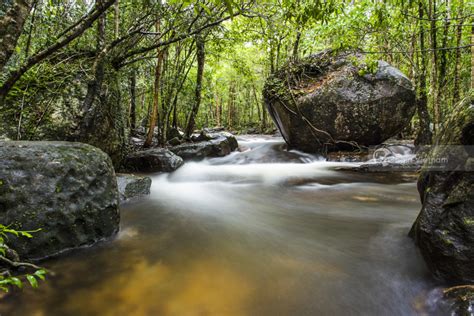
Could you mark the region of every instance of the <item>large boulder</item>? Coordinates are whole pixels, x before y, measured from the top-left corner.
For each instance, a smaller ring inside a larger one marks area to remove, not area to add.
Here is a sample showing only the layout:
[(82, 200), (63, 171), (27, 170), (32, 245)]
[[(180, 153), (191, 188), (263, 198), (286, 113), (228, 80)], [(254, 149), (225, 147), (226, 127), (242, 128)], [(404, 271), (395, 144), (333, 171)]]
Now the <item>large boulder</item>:
[(231, 133), (225, 132), (202, 132), (201, 134), (192, 136), (195, 142), (181, 144), (170, 148), (172, 152), (186, 160), (197, 160), (209, 157), (222, 157), (227, 155), (238, 148), (238, 143), (235, 137)]
[(22, 258), (37, 259), (54, 255), (68, 249), (89, 245), (113, 235), (118, 231), (120, 218), (118, 206), (119, 200), (115, 175), (111, 160), (106, 154), (96, 147), (80, 143), (56, 142), (32, 142), (10, 141), (0, 143), (0, 223), (19, 230), (31, 230), (42, 229), (30, 239), (9, 237), (8, 244), (19, 253)]
[(422, 203), (422, 209), (412, 228), (410, 234), (415, 240), (429, 268), (438, 279), (455, 284), (464, 283), (474, 283), (474, 157), (474, 109), (471, 99), (467, 98), (453, 110), (453, 115), (446, 120), (440, 135), (432, 149), (424, 159), (426, 163), (423, 167), (418, 182), (418, 188)]
[(379, 144), (400, 132), (410, 122), (415, 110), (415, 94), (410, 80), (397, 69), (382, 61), (366, 62), (363, 56), (356, 52), (347, 52), (337, 53), (330, 51), (325, 51), (295, 62), (291, 62), (267, 79), (263, 93), (266, 106), (283, 137), (290, 147), (308, 152), (324, 152)]
[(152, 181), (150, 177), (131, 174), (117, 174), (117, 180), (118, 188), (120, 196), (120, 200), (123, 201), (142, 196), (150, 194), (150, 189)]
[(164, 148), (152, 148), (143, 150), (132, 153), (127, 156), (123, 164), (124, 170), (134, 172), (170, 172), (175, 170), (180, 167), (183, 163), (183, 159), (172, 152)]

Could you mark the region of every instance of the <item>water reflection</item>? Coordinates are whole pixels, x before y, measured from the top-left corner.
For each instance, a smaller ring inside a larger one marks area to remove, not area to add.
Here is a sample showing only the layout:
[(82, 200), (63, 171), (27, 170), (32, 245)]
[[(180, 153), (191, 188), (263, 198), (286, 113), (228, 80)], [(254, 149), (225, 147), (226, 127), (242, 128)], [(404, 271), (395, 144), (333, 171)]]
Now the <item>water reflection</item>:
[(281, 139), (247, 138), (240, 141), (242, 151), (226, 157), (186, 165), (173, 174), (153, 176), (152, 194), (146, 199), (122, 206), (122, 230), (114, 240), (44, 263), (58, 275), (36, 291), (28, 289), (10, 297), (0, 305), (0, 313), (8, 315), (359, 315), (415, 315), (415, 297), (430, 287), (424, 266), (406, 233), (418, 212), (419, 204), (415, 183), (392, 175), (365, 174), (337, 171), (345, 163), (328, 163), (315, 156), (285, 151)]

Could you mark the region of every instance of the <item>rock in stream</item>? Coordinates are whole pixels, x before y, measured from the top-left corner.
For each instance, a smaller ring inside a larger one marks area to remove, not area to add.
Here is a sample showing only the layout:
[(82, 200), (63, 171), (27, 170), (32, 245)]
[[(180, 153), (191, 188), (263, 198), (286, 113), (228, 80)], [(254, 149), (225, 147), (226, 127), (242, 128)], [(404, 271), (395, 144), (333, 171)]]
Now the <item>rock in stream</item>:
[(113, 235), (118, 231), (120, 218), (118, 206), (119, 200), (115, 175), (111, 159), (101, 150), (93, 146), (81, 143), (57, 142), (36, 142), (9, 141), (0, 143), (0, 223), (18, 230), (41, 230), (33, 234), (33, 238), (21, 238), (9, 237), (7, 243), (25, 259), (38, 259), (58, 254), (68, 249), (89, 245)]
[[(412, 228), (410, 234), (415, 240), (429, 268), (437, 279), (453, 284), (474, 284), (474, 149), (474, 109), (471, 99), (467, 98), (453, 110), (453, 115), (446, 120), (443, 130), (432, 149), (428, 154), (418, 181), (418, 189), (422, 203), (422, 209)], [(442, 168), (434, 168), (433, 164), (443, 162), (447, 164)]]
[(373, 64), (366, 63), (363, 55), (356, 52), (340, 52), (324, 51), (295, 62), (290, 62), (267, 79), (263, 93), (266, 106), (289, 147), (308, 152), (324, 153), (328, 151), (351, 149), (360, 146), (376, 145), (395, 135), (408, 125), (415, 111), (415, 95), (412, 84), (408, 78), (397, 69), (383, 61), (377, 61)]

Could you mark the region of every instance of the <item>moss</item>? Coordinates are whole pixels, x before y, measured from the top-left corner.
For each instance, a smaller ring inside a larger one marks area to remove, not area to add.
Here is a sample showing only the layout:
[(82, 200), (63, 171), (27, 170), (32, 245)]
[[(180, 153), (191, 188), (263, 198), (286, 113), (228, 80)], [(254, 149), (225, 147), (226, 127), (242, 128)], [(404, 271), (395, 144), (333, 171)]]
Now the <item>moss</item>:
[(463, 223), (466, 225), (470, 225), (468, 226), (474, 225), (474, 217), (465, 217), (463, 219)]

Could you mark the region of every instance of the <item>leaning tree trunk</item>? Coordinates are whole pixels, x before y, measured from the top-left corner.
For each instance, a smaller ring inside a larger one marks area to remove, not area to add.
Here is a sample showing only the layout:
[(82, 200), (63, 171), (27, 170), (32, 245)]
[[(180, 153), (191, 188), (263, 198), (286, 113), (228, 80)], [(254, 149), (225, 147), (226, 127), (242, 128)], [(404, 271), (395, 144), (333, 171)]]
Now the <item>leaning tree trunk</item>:
[(204, 40), (201, 35), (198, 35), (196, 39), (197, 59), (198, 67), (197, 72), (197, 76), (195, 92), (195, 102), (189, 117), (186, 129), (186, 136), (189, 137), (192, 133), (194, 129), (195, 123), (195, 118), (197, 115), (201, 101), (201, 96), (203, 76), (204, 71), (205, 57), (205, 45)]
[(5, 1), (0, 5), (0, 70), (1, 72), (15, 50), (17, 42), (23, 30), (24, 24), (31, 10), (31, 1), (23, 0), (15, 0), (11, 2)]

